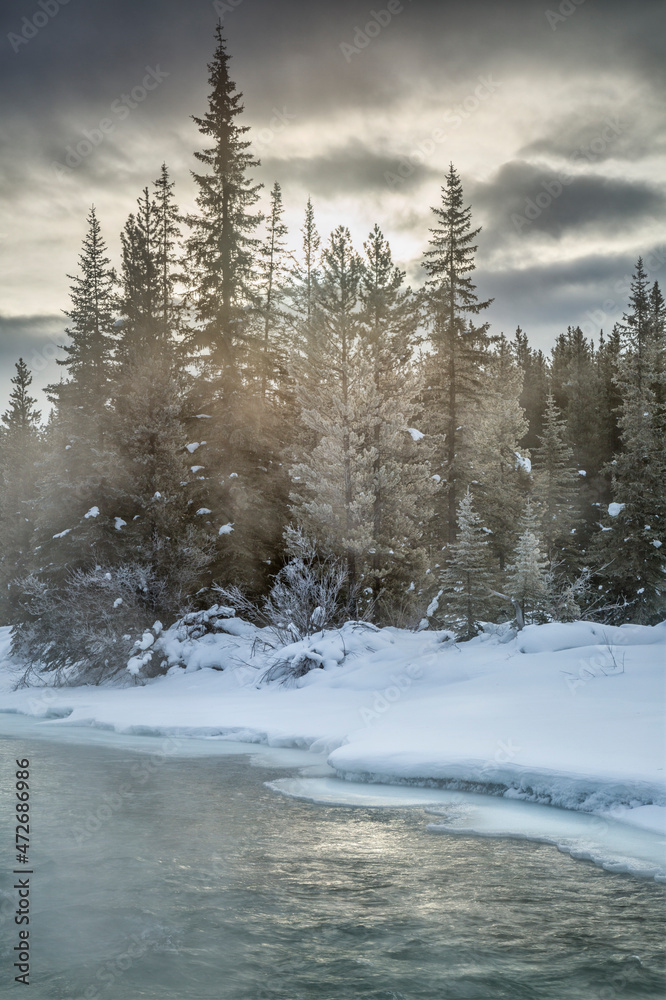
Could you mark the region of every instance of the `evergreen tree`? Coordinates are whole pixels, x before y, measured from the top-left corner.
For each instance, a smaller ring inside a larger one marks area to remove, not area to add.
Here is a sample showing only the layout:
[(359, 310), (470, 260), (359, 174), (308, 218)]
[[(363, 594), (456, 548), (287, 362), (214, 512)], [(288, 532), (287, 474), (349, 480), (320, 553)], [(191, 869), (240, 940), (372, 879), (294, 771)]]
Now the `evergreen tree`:
[(198, 189), (196, 200), (198, 213), (187, 217), (192, 231), (187, 243), (192, 300), (198, 322), (191, 336), (194, 346), (209, 349), (212, 367), (220, 374), (227, 395), (236, 388), (240, 372), (239, 351), (246, 338), (247, 306), (256, 303), (252, 277), (258, 246), (256, 230), (261, 220), (261, 213), (251, 211), (258, 201), (260, 185), (253, 183), (247, 173), (259, 165), (248, 150), (251, 144), (244, 136), (250, 130), (236, 121), (244, 110), (239, 93), (229, 75), (229, 58), (219, 22), (216, 31), (217, 46), (209, 71), (210, 96), (208, 109), (204, 117), (192, 117), (209, 146), (194, 153), (205, 171), (192, 173)]
[(81, 275), (71, 277), (71, 309), (66, 313), (71, 323), (65, 330), (71, 341), (63, 346), (66, 357), (56, 363), (67, 368), (68, 381), (47, 387), (48, 397), (60, 408), (62, 418), (65, 410), (77, 409), (74, 424), (84, 429), (85, 436), (89, 438), (94, 428), (99, 432), (102, 416), (108, 401), (110, 378), (110, 362), (114, 344), (115, 298), (116, 275), (110, 264), (94, 206), (87, 217), (88, 229), (79, 258)]
[(403, 288), (405, 274), (394, 265), (390, 247), (376, 224), (364, 245), (366, 253), (360, 291), (364, 350), (370, 362), (372, 383), (367, 386), (366, 427), (364, 438), (372, 453), (372, 553), (370, 576), (375, 602), (383, 594), (383, 607), (405, 606), (404, 592), (419, 594), (416, 583), (422, 582), (427, 562), (426, 529), (432, 516), (432, 501), (435, 489), (429, 466), (430, 450), (415, 427), (410, 428), (419, 409), (420, 381), (413, 359), (417, 340), (418, 313), (414, 294)]
[(442, 588), (440, 605), (443, 609), (440, 616), (445, 624), (455, 629), (459, 638), (469, 639), (478, 633), (480, 622), (487, 618), (492, 604), (490, 593), (493, 578), (490, 563), (488, 536), (481, 524), (481, 520), (474, 508), (473, 497), (468, 489), (458, 505), (457, 525), (458, 529), (456, 541), (448, 546), (446, 554), (447, 560), (440, 579)]
[(640, 257), (631, 287), (630, 308), (619, 328), (623, 344), (616, 382), (622, 401), (619, 416), (621, 448), (611, 464), (613, 501), (594, 541), (593, 554), (601, 586), (606, 596), (620, 608), (629, 603), (633, 620), (645, 623), (659, 622), (666, 613), (666, 600), (664, 544), (666, 540), (666, 406), (665, 343), (659, 323), (655, 321)]
[(287, 228), (283, 221), (284, 211), (280, 186), (276, 181), (271, 192), (270, 209), (267, 218), (267, 229), (265, 238), (259, 249), (259, 281), (261, 330), (260, 343), (259, 382), (261, 399), (265, 402), (270, 394), (277, 390), (276, 377), (281, 373), (284, 382), (286, 366), (284, 334), (284, 314), (282, 308), (285, 295), (285, 286), (288, 258), (286, 243)]
[(537, 447), (539, 436), (542, 432), (545, 403), (548, 391), (549, 369), (547, 360), (542, 351), (535, 351), (529, 345), (527, 336), (518, 325), (513, 343), (513, 350), (517, 363), (523, 374), (522, 388), (519, 401), (528, 422), (528, 430), (523, 441), (523, 447), (530, 451)]
[(475, 502), (484, 524), (492, 532), (489, 536), (490, 549), (498, 563), (498, 570), (502, 573), (515, 543), (518, 522), (525, 498), (532, 486), (530, 453), (522, 444), (528, 428), (524, 412), (520, 404), (523, 375), (515, 360), (510, 344), (502, 334), (495, 342), (487, 364), (487, 386), (483, 396), (467, 415), (467, 422), (470, 426), (469, 441), (471, 446), (470, 473)]
[[(364, 389), (372, 370), (361, 353), (359, 303), (362, 263), (352, 244), (349, 230), (340, 225), (333, 233), (323, 256), (322, 276), (317, 291), (315, 319), (318, 331), (308, 363), (313, 369), (312, 377), (301, 390), (302, 421), (317, 437), (318, 443), (306, 458), (292, 470), (292, 480), (299, 484), (292, 495), (292, 511), (308, 535), (319, 539), (327, 552), (345, 558), (349, 588), (350, 614), (356, 615), (359, 583), (358, 558), (371, 544), (368, 511), (373, 500), (365, 487), (368, 479), (362, 473), (368, 457), (363, 438), (364, 408)], [(316, 386), (316, 397), (311, 399), (306, 389)], [(321, 383), (317, 385), (316, 372), (321, 373)]]
[(56, 407), (44, 434), (45, 456), (36, 487), (35, 508), (36, 543), (33, 562), (34, 569), (52, 586), (56, 586), (71, 572), (86, 565), (95, 558), (98, 535), (93, 514), (105, 489), (109, 442), (107, 433), (114, 372), (112, 354), (116, 341), (114, 312), (116, 307), (116, 275), (110, 264), (94, 207), (88, 217), (88, 229), (80, 256), (80, 275), (72, 278), (68, 334), (71, 341), (63, 348), (67, 357), (57, 362), (67, 368), (69, 379), (47, 387), (47, 394)]
[(487, 324), (475, 326), (471, 320), (491, 303), (479, 301), (470, 274), (475, 269), (474, 256), (478, 248), (473, 242), (481, 230), (471, 228), (471, 208), (464, 206), (462, 184), (452, 163), (442, 193), (442, 206), (433, 210), (436, 221), (424, 263), (427, 274), (427, 304), (433, 350), (427, 378), (430, 385), (429, 407), (433, 424), (445, 440), (445, 451), (442, 469), (447, 491), (448, 508), (444, 515), (445, 522), (444, 537), (450, 542), (454, 541), (456, 530), (456, 514), (463, 476), (461, 465), (465, 432), (461, 421), (461, 406), (470, 399), (478, 396), (482, 382), (481, 363), (485, 352)]
[(549, 557), (555, 558), (571, 552), (571, 532), (579, 520), (577, 505), (579, 477), (573, 466), (573, 451), (565, 442), (566, 426), (555, 404), (553, 396), (549, 393), (547, 397), (544, 421), (544, 429), (534, 456), (534, 494), (541, 521), (541, 532)]
[(546, 621), (552, 597), (548, 559), (544, 553), (542, 537), (540, 533), (541, 521), (538, 510), (528, 500), (519, 527), (519, 535), (511, 563), (507, 568), (507, 585), (513, 601), (517, 603), (521, 613), (519, 625)]
[(181, 218), (174, 194), (174, 183), (170, 179), (167, 167), (163, 162), (160, 175), (153, 184), (156, 221), (156, 266), (158, 274), (158, 300), (162, 331), (162, 337), (166, 339), (178, 324), (179, 310), (174, 300), (174, 285), (179, 276), (176, 270), (179, 252)]
[(25, 573), (30, 562), (32, 536), (34, 529), (33, 507), (35, 486), (39, 474), (40, 442), (39, 425), (42, 414), (35, 408), (36, 400), (29, 392), (33, 377), (21, 357), (16, 365), (16, 375), (10, 380), (14, 387), (9, 397), (9, 408), (3, 415), (0, 430), (0, 530), (3, 542), (0, 560), (0, 614), (5, 622), (12, 620), (12, 609), (10, 589), (13, 580)]

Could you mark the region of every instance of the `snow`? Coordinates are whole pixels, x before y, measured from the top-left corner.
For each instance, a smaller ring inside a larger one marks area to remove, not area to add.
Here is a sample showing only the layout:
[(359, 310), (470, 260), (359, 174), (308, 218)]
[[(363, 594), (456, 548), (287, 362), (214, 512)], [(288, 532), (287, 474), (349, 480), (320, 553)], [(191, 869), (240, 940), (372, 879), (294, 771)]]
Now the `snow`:
[(232, 522), (227, 524), (223, 525), (219, 528), (218, 534), (219, 536), (232, 533), (234, 529)]
[(59, 533), (52, 535), (53, 539), (59, 539), (64, 537), (70, 533), (72, 529), (68, 528)]
[(193, 442), (186, 445), (186, 448), (189, 453), (192, 454), (203, 444), (206, 442)]
[(120, 517), (114, 517), (114, 526), (116, 530), (120, 531), (128, 523)]
[(415, 428), (408, 428), (407, 430), (411, 437), (414, 442), (417, 442), (424, 438), (424, 433)]
[(84, 516), (85, 519), (98, 517), (100, 513), (99, 506), (92, 506)]
[[(484, 633), (467, 643), (456, 643), (450, 632), (425, 630), (414, 632), (354, 622), (278, 647), (272, 633), (233, 616), (225, 607), (199, 613), (164, 631), (156, 625), (139, 640), (128, 665), (132, 686), (10, 690), (19, 670), (8, 655), (8, 629), (0, 630), (0, 709), (39, 717), (48, 728), (95, 726), (123, 733), (173, 734), (304, 749), (329, 755), (324, 784), (281, 784), (275, 791), (339, 804), (419, 804), (443, 811), (430, 828), (434, 835), (523, 836), (546, 842), (607, 867), (666, 879), (666, 860), (663, 855), (666, 808), (663, 734), (666, 625), (608, 627), (588, 622), (529, 626), (517, 634), (509, 627), (486, 626)], [(141, 668), (152, 653), (171, 664), (167, 675), (143, 682)], [(266, 669), (308, 671), (288, 684), (261, 682)]]
[(532, 470), (532, 466), (531, 461), (528, 457), (521, 455), (517, 450), (514, 454), (516, 458), (516, 468), (522, 468), (525, 472), (529, 474)]
[(212, 513), (212, 510), (208, 508), (204, 507), (201, 507), (203, 508), (199, 508), (196, 512), (196, 515), (206, 515)]
[(616, 502), (613, 502), (608, 505), (608, 512), (610, 516), (614, 517), (618, 516), (625, 506), (625, 504)]
[(196, 473), (200, 471), (206, 467), (204, 466), (199, 465), (195, 465), (191, 467), (191, 471), (192, 473)]

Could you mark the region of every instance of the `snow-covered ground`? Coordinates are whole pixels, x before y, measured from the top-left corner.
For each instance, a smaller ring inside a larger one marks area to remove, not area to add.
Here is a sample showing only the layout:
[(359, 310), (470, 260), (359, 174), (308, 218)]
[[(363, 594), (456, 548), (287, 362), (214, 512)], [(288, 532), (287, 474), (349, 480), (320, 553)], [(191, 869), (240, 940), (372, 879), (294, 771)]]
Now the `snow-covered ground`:
[[(8, 630), (0, 634), (0, 654), (3, 664), (0, 709), (45, 718), (47, 726), (96, 726), (132, 734), (167, 734), (310, 749), (316, 769), (303, 771), (303, 777), (272, 782), (275, 791), (315, 801), (351, 805), (424, 805), (441, 815), (430, 827), (433, 832), (525, 837), (553, 843), (576, 856), (587, 857), (610, 868), (648, 874), (666, 881), (666, 780), (664, 770), (664, 709), (666, 625), (605, 627), (585, 622), (530, 626), (517, 635), (493, 629), (469, 642), (456, 644), (448, 633), (404, 631), (352, 623), (273, 652), (264, 645), (268, 634), (238, 619), (222, 617), (214, 621), (216, 631), (193, 639), (182, 627), (156, 635), (154, 650), (173, 664), (167, 675), (136, 686), (10, 690), (17, 670), (7, 655)], [(290, 685), (260, 683), (261, 675), (278, 660), (293, 666), (305, 662), (315, 667)]]

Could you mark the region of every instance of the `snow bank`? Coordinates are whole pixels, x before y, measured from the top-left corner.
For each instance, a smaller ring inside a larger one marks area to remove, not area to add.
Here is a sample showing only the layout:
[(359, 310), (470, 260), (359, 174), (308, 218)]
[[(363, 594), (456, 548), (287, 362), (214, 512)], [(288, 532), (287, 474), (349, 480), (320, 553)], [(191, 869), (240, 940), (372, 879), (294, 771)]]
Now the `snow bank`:
[[(126, 733), (176, 734), (327, 751), (338, 791), (346, 783), (374, 784), (489, 794), (505, 802), (528, 802), (597, 814), (648, 833), (662, 830), (666, 807), (664, 767), (664, 678), (666, 625), (609, 627), (583, 622), (528, 627), (517, 635), (491, 630), (468, 643), (456, 644), (449, 632), (408, 632), (353, 622), (276, 649), (271, 633), (234, 617), (230, 608), (219, 607), (157, 635), (151, 648), (171, 665), (167, 675), (133, 687), (8, 690), (13, 673), (7, 657), (7, 631), (0, 632), (0, 654), (5, 651), (1, 709), (46, 718), (48, 726), (95, 725)], [(262, 676), (278, 664), (302, 675), (288, 685), (261, 683)]]

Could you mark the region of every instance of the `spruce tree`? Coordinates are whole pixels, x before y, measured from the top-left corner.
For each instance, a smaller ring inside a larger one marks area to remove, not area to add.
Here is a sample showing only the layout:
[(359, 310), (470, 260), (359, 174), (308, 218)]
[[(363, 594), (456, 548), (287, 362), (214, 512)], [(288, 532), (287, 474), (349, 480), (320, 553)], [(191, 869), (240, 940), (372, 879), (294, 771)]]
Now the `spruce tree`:
[(444, 540), (453, 542), (456, 531), (456, 512), (464, 475), (461, 465), (465, 430), (461, 420), (461, 408), (466, 401), (479, 395), (482, 382), (481, 363), (485, 353), (487, 324), (475, 326), (472, 319), (489, 305), (491, 300), (479, 301), (471, 276), (475, 266), (474, 258), (478, 248), (474, 242), (480, 231), (471, 227), (471, 207), (464, 207), (462, 184), (452, 163), (442, 193), (442, 206), (433, 209), (436, 221), (424, 263), (427, 274), (427, 310), (433, 351), (427, 379), (430, 385), (429, 406), (433, 427), (439, 431), (444, 443), (442, 469), (447, 491), (447, 509), (444, 513)]
[(253, 283), (253, 274), (258, 246), (256, 231), (262, 215), (252, 210), (258, 201), (260, 186), (250, 179), (248, 172), (260, 165), (249, 151), (250, 141), (244, 137), (250, 129), (237, 121), (244, 109), (239, 92), (229, 74), (229, 58), (219, 22), (216, 29), (217, 46), (209, 70), (210, 97), (208, 109), (203, 117), (192, 116), (208, 146), (194, 153), (203, 170), (191, 172), (197, 188), (196, 201), (198, 212), (187, 217), (192, 231), (187, 243), (191, 300), (198, 322), (191, 336), (193, 346), (207, 349), (210, 353), (210, 363), (221, 379), (223, 391), (229, 394), (237, 390), (240, 371), (240, 353), (246, 337), (247, 307), (256, 301)]
[(543, 429), (543, 418), (548, 387), (549, 372), (548, 361), (541, 350), (535, 350), (530, 347), (527, 336), (519, 325), (516, 330), (513, 345), (513, 350), (517, 363), (523, 374), (522, 390), (519, 401), (524, 411), (529, 426), (522, 445), (530, 451), (537, 447), (539, 437)]
[[(332, 234), (323, 256), (322, 274), (315, 307), (316, 339), (307, 362), (313, 375), (299, 392), (303, 423), (316, 435), (317, 445), (291, 472), (296, 485), (292, 497), (292, 510), (297, 521), (303, 525), (308, 535), (320, 539), (327, 552), (345, 559), (349, 585), (349, 613), (356, 616), (359, 585), (359, 555), (371, 545), (368, 513), (372, 500), (363, 471), (368, 459), (363, 440), (364, 386), (372, 372), (361, 351), (359, 305), (362, 263), (353, 247), (349, 230), (340, 225)], [(317, 388), (314, 399), (307, 390), (313, 386)], [(321, 383), (317, 384), (316, 372), (321, 376)]]
[(274, 395), (277, 389), (276, 378), (281, 372), (284, 380), (286, 364), (285, 360), (284, 313), (282, 307), (285, 296), (285, 288), (288, 260), (288, 254), (286, 242), (287, 228), (283, 220), (284, 210), (280, 185), (275, 181), (270, 198), (270, 206), (266, 221), (266, 235), (259, 248), (259, 302), (260, 328), (258, 378), (260, 395), (264, 405), (270, 395)]
[(177, 269), (179, 259), (180, 229), (181, 216), (174, 195), (174, 183), (170, 178), (167, 166), (163, 162), (160, 174), (153, 185), (156, 221), (156, 264), (158, 275), (158, 297), (162, 334), (165, 339), (178, 325), (180, 311), (174, 300), (174, 288), (176, 281), (180, 276)]
[(109, 395), (111, 359), (114, 343), (114, 328), (116, 304), (115, 286), (116, 276), (107, 254), (107, 248), (101, 234), (101, 229), (94, 206), (87, 217), (88, 228), (79, 258), (80, 274), (71, 277), (71, 307), (66, 313), (71, 323), (65, 330), (71, 341), (62, 347), (66, 355), (65, 359), (57, 359), (57, 363), (67, 369), (68, 381), (46, 387), (49, 397), (58, 407), (63, 418), (65, 411), (77, 410), (73, 423), (82, 429), (88, 439), (95, 428), (98, 432)]
[(439, 602), (440, 612), (438, 616), (447, 626), (454, 628), (460, 639), (470, 639), (479, 632), (480, 623), (490, 615), (492, 606), (491, 591), (493, 576), (491, 569), (488, 536), (475, 509), (472, 495), (468, 489), (458, 505), (457, 524), (458, 531), (456, 541), (448, 546), (446, 552), (446, 563), (440, 578), (442, 591)]
[(498, 571), (502, 573), (515, 543), (518, 522), (525, 498), (532, 486), (530, 453), (522, 443), (528, 429), (524, 411), (520, 403), (523, 375), (515, 360), (509, 342), (502, 336), (496, 339), (486, 367), (487, 385), (483, 396), (466, 415), (469, 426), (470, 460), (470, 476), (476, 505), (484, 524), (492, 532), (489, 536), (490, 549), (497, 562)]
[(639, 257), (631, 289), (630, 308), (619, 328), (623, 349), (619, 363), (616, 384), (622, 399), (619, 415), (621, 448), (610, 465), (613, 501), (601, 523), (601, 530), (594, 540), (593, 556), (601, 586), (606, 597), (621, 609), (626, 603), (631, 606), (632, 620), (649, 624), (659, 621), (666, 615), (665, 557), (666, 531), (666, 403), (665, 344), (663, 330), (655, 320), (642, 262)]
[(511, 597), (519, 606), (524, 624), (544, 622), (548, 619), (548, 612), (552, 597), (552, 591), (548, 559), (544, 551), (543, 542), (540, 530), (542, 522), (537, 509), (528, 500), (520, 523), (518, 538), (511, 563), (507, 568), (507, 587)]
[(567, 554), (571, 557), (571, 533), (580, 520), (577, 507), (579, 477), (573, 465), (573, 451), (565, 441), (566, 426), (555, 404), (553, 396), (549, 393), (547, 397), (542, 434), (534, 454), (534, 495), (541, 520), (541, 532), (549, 557), (560, 559)]
[(365, 255), (360, 294), (364, 349), (370, 361), (372, 382), (367, 388), (367, 425), (365, 440), (372, 453), (372, 557), (370, 574), (375, 601), (383, 594), (382, 602), (385, 608), (406, 605), (405, 592), (418, 595), (427, 563), (426, 532), (431, 518), (435, 484), (430, 474), (430, 448), (412, 425), (419, 411), (420, 380), (414, 357), (417, 344), (418, 314), (416, 300), (410, 289), (403, 289), (405, 274), (394, 265), (389, 244), (376, 224), (364, 245)]
[(0, 560), (0, 614), (4, 622), (12, 621), (13, 604), (10, 590), (12, 582), (26, 572), (31, 561), (31, 545), (34, 528), (34, 512), (35, 486), (40, 473), (38, 466), (41, 448), (39, 425), (42, 414), (35, 408), (36, 400), (29, 392), (33, 377), (21, 357), (16, 365), (16, 375), (10, 380), (14, 388), (10, 394), (8, 410), (3, 414), (0, 430), (0, 530), (3, 542)]

